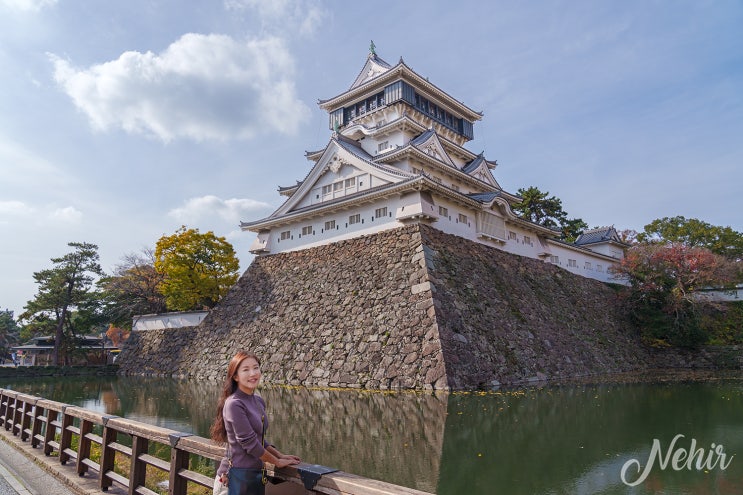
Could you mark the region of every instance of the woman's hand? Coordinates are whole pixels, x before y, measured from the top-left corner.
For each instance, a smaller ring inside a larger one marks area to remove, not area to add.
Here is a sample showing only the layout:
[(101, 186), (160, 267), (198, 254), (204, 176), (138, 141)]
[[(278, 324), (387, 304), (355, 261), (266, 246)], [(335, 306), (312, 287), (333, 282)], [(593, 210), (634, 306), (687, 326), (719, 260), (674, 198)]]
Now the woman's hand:
[(227, 473), (222, 473), (219, 477), (219, 481), (222, 485), (227, 486), (228, 484), (228, 478)]
[(277, 459), (277, 460), (274, 464), (276, 468), (281, 468), (289, 466), (298, 464), (301, 462), (298, 457), (294, 456), (286, 456), (284, 455)]

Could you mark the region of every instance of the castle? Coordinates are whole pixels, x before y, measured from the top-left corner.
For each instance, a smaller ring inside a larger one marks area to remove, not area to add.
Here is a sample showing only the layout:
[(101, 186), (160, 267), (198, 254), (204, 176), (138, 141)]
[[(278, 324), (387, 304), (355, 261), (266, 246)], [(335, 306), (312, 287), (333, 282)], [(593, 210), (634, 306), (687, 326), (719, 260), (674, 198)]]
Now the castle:
[(413, 223), (428, 224), (441, 231), (517, 254), (551, 263), (578, 275), (606, 282), (613, 280), (608, 268), (622, 258), (626, 247), (613, 227), (587, 230), (573, 243), (564, 242), (557, 231), (525, 220), (514, 213), (511, 206), (520, 201), (520, 197), (502, 189), (492, 173), (498, 164), (466, 149), (464, 145), (473, 138), (474, 123), (484, 116), (457, 100), (411, 69), (402, 59), (394, 67), (379, 57), (372, 44), (364, 66), (347, 91), (318, 103), (328, 114), (332, 136), (326, 148), (305, 154), (314, 164), (305, 178), (294, 185), (279, 188), (279, 193), (288, 198), (273, 214), (261, 220), (241, 223), (242, 230), (258, 233), (249, 251), (257, 255), (281, 253), (314, 247), (397, 228)]

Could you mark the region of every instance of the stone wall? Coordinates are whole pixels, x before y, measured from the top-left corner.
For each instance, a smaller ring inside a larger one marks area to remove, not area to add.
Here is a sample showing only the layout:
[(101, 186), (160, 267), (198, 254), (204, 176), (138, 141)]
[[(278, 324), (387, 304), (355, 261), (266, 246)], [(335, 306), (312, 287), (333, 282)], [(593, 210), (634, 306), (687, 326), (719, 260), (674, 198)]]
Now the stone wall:
[[(264, 380), (271, 383), (381, 389), (395, 388), (440, 389), (461, 389), (652, 368), (659, 355), (664, 365), (678, 363), (678, 358), (646, 349), (619, 310), (616, 292), (605, 284), (571, 274), (555, 266), (511, 254), (444, 233), (424, 225), (411, 226), (305, 250), (256, 258), (221, 304), (196, 328), (157, 330), (134, 332), (117, 360), (124, 374), (145, 374), (222, 379), (228, 361), (237, 349), (249, 349), (261, 356)], [(704, 357), (701, 366), (711, 364)]]

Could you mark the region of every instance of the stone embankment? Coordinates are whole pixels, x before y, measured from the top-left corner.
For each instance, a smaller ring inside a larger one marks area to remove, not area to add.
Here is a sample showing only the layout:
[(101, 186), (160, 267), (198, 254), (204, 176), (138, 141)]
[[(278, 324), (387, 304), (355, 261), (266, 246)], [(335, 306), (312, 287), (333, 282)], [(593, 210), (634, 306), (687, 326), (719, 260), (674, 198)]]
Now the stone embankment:
[(716, 358), (709, 355), (659, 351), (646, 348), (622, 313), (616, 291), (606, 284), (574, 275), (552, 265), (508, 253), (444, 233), (424, 225), (411, 226), (311, 249), (256, 258), (227, 296), (198, 327), (134, 332), (117, 361), (123, 373), (222, 379), (229, 358), (239, 349), (253, 350), (262, 358), (262, 369), (267, 382), (298, 385), (385, 389), (393, 388), (456, 389), (484, 387), (671, 366), (713, 367)]

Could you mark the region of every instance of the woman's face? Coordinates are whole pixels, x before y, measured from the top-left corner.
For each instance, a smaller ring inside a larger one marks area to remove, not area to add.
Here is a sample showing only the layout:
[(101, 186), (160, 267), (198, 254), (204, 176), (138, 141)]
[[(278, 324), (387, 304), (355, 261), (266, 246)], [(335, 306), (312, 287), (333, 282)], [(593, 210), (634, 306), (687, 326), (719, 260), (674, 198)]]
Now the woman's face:
[(253, 394), (259, 383), (261, 376), (260, 366), (256, 359), (251, 357), (247, 357), (239, 365), (235, 379), (239, 389), (248, 394)]

